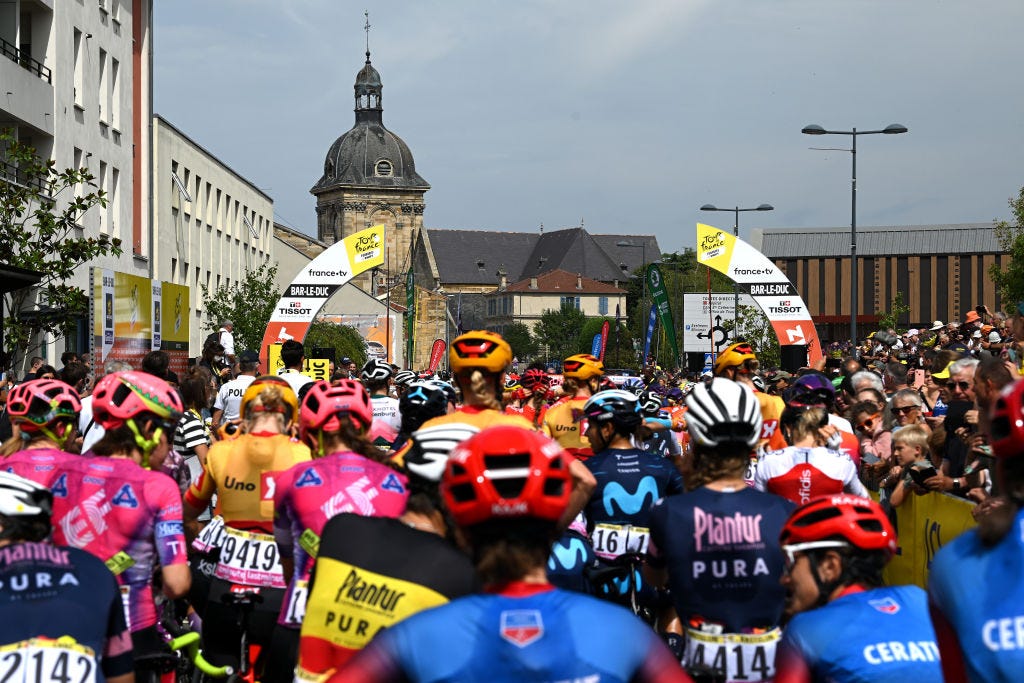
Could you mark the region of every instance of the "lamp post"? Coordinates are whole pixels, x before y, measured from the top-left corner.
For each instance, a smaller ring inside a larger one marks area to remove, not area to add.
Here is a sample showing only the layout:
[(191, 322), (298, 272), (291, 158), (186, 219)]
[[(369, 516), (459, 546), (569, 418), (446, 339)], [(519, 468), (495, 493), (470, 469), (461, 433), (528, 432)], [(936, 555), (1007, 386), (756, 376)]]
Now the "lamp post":
[(856, 329), (859, 299), (859, 279), (857, 257), (856, 216), (857, 193), (856, 170), (857, 136), (861, 135), (884, 134), (889, 135), (907, 133), (909, 128), (900, 124), (890, 124), (885, 129), (875, 130), (859, 131), (855, 128), (849, 131), (828, 130), (820, 126), (814, 124), (803, 127), (801, 133), (811, 135), (849, 135), (852, 140), (851, 148), (829, 148), (841, 151), (850, 151), (852, 156), (851, 199), (851, 265), (852, 275), (851, 282), (852, 286), (851, 307), (851, 332), (852, 352), (855, 358), (859, 358)]
[[(740, 212), (755, 211), (769, 211), (774, 210), (774, 207), (768, 204), (763, 203), (758, 206), (750, 208), (741, 208), (737, 206), (733, 208), (719, 208), (711, 204), (706, 204), (699, 208), (703, 211), (723, 211), (734, 212), (735, 217), (734, 222), (734, 234), (738, 239), (738, 221)], [(734, 283), (734, 335), (738, 326), (738, 309), (739, 287), (738, 283)], [(709, 299), (709, 307), (712, 305)]]

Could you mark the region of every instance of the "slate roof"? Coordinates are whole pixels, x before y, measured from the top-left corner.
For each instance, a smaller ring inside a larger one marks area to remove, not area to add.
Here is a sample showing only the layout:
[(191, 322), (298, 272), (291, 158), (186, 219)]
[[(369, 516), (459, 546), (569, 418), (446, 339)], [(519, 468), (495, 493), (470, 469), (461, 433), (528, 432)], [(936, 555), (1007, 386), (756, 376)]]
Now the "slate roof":
[(540, 235), (533, 233), (469, 230), (427, 229), (430, 245), (442, 284), (447, 283), (496, 285), (498, 279), (497, 270), (504, 265), (509, 280), (514, 281), (520, 279), (526, 263)]
[(586, 277), (581, 277), (582, 289), (577, 289), (577, 274), (560, 269), (537, 275), (537, 289), (531, 288), (531, 278), (524, 279), (508, 286), (504, 292), (559, 293), (566, 292), (584, 294), (624, 294), (626, 290)]
[[(857, 227), (857, 256), (904, 256), (940, 254), (1001, 253), (992, 222), (964, 224)], [(762, 233), (760, 250), (770, 259), (844, 257), (850, 254), (850, 228), (765, 229)]]

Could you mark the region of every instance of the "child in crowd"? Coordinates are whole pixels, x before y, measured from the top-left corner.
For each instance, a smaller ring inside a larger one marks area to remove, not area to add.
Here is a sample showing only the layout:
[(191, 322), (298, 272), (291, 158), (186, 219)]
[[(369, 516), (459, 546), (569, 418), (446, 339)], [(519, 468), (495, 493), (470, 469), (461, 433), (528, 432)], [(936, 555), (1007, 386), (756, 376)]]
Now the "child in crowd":
[(928, 430), (920, 425), (909, 425), (892, 434), (892, 453), (896, 464), (882, 482), (886, 489), (890, 491), (889, 502), (892, 507), (898, 507), (905, 501), (908, 490), (920, 495), (928, 492), (921, 484), (925, 479), (935, 475), (936, 469), (928, 459), (929, 452), (928, 448), (929, 434)]

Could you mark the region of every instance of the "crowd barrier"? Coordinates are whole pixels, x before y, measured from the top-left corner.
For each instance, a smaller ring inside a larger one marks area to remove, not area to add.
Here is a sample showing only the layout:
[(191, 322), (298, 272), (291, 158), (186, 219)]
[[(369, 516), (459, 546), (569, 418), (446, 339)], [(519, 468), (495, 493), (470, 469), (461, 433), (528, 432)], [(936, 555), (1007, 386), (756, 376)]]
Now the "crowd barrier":
[(926, 589), (931, 562), (940, 548), (965, 531), (977, 525), (970, 513), (975, 503), (961, 498), (940, 493), (930, 493), (922, 496), (909, 495), (901, 506), (895, 509), (895, 514), (899, 543), (898, 553), (886, 568), (884, 576), (888, 585), (914, 584)]

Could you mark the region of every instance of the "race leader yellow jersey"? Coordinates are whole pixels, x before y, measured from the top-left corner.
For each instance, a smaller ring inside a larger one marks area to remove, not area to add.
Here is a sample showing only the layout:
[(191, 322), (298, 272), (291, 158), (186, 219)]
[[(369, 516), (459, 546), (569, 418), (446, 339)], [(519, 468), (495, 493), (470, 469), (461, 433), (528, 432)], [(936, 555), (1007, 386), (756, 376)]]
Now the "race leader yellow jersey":
[(185, 502), (196, 509), (208, 505), (214, 494), (218, 495), (217, 511), (228, 526), (245, 529), (257, 529), (273, 534), (275, 475), (290, 469), (294, 464), (311, 460), (309, 448), (305, 445), (291, 440), (287, 435), (266, 433), (244, 434), (232, 441), (220, 441), (211, 446), (203, 470), (185, 494)]
[(566, 397), (553, 404), (546, 413), (543, 424), (543, 432), (556, 441), (567, 451), (582, 460), (590, 457), (593, 453), (588, 439), (584, 434), (586, 423), (579, 420), (582, 415), (582, 409), (590, 397)]

